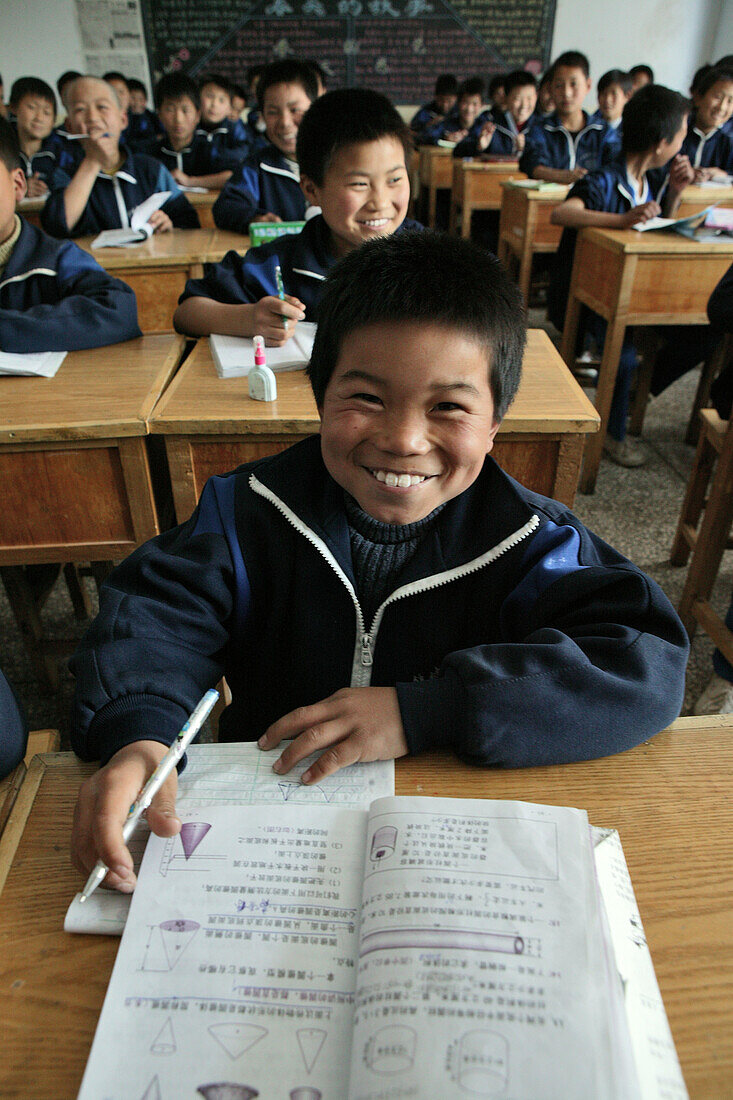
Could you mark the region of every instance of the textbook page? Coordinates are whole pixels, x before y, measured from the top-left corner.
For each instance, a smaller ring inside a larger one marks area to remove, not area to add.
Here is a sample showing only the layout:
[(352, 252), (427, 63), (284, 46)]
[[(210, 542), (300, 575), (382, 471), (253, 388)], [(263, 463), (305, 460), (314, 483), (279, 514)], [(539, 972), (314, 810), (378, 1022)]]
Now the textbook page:
[[(217, 373), (220, 378), (246, 377), (254, 367), (254, 339), (213, 333), (209, 338), (211, 351)], [(303, 369), (308, 363), (311, 356), (316, 330), (316, 324), (312, 322), (299, 321), (290, 339), (281, 347), (265, 347), (266, 363), (274, 372)]]
[(154, 229), (149, 220), (153, 213), (162, 207), (168, 201), (171, 191), (161, 191), (151, 195), (131, 211), (130, 226), (126, 227), (104, 230), (91, 242), (92, 249), (107, 247), (125, 247), (139, 243), (153, 235)]
[[(394, 760), (378, 761), (348, 766), (312, 785), (304, 786), (299, 779), (320, 753), (314, 753), (296, 765), (285, 776), (272, 772), (272, 765), (281, 753), (283, 747), (262, 751), (255, 742), (240, 742), (191, 745), (187, 751), (188, 764), (180, 776), (177, 807), (180, 812), (192, 805), (198, 806), (268, 804), (277, 805), (330, 805), (366, 809), (375, 798), (394, 794)], [(77, 892), (66, 913), (64, 928), (66, 932), (117, 935), (122, 935), (132, 896), (99, 888), (82, 905)], [(129, 845), (136, 869), (140, 866), (149, 831), (142, 821)]]
[(349, 1100), (467, 1100), (472, 1096), (500, 1096), (518, 1100), (631, 1100), (639, 1094), (626, 1035), (620, 1033), (620, 984), (611, 971), (602, 925), (587, 815), (583, 811), (513, 802), (413, 798), (381, 799), (370, 810), (366, 845)]
[(366, 812), (317, 805), (281, 805), (276, 808), (215, 806), (185, 812), (182, 837), (173, 851), (159, 837), (150, 837), (79, 1095), (79, 1100), (178, 1100), (183, 1097), (301, 1097), (341, 1100), (346, 1098)]
[(67, 352), (8, 353), (0, 351), (0, 375), (35, 376), (49, 378), (54, 377), (66, 356)]

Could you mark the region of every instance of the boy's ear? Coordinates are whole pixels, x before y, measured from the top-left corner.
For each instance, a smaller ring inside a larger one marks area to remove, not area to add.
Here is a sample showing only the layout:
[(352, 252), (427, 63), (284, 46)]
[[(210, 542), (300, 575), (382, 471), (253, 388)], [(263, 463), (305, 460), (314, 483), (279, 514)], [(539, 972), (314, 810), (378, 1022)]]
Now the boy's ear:
[(301, 189), (311, 205), (317, 206), (321, 206), (319, 195), (321, 190), (309, 177), (301, 174), (300, 181), (300, 185)]
[(486, 452), (488, 455), (493, 447), (495, 438), (501, 423), (501, 418), (494, 417), (489, 433)]
[(27, 190), (27, 182), (25, 174), (22, 168), (18, 167), (11, 172), (11, 177), (13, 185), (15, 200), (16, 204), (25, 197)]

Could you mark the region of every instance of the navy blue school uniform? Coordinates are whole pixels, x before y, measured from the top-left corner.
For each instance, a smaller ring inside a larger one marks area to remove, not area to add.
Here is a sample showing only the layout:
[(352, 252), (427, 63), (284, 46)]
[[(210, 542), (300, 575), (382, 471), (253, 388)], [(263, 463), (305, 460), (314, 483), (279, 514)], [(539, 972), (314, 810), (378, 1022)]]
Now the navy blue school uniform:
[[(205, 265), (205, 273), (202, 279), (189, 280), (179, 301), (192, 297), (206, 297), (225, 304), (253, 304), (268, 295), (276, 296), (278, 292), (275, 273), (276, 266), (280, 266), (286, 293), (298, 298), (306, 308), (306, 320), (316, 321), (325, 278), (337, 260), (331, 249), (331, 235), (321, 214), (310, 218), (300, 233), (284, 235), (249, 251), (243, 257), (234, 250), (227, 253), (221, 263)], [(422, 229), (420, 223), (407, 219), (396, 232), (406, 229)]]
[(139, 153), (130, 153), (127, 157), (122, 168), (113, 176), (100, 172), (95, 182), (85, 209), (71, 231), (66, 222), (63, 187), (53, 190), (46, 201), (41, 216), (41, 222), (46, 231), (57, 237), (75, 237), (98, 233), (105, 229), (128, 227), (131, 213), (142, 202), (156, 192), (171, 191), (171, 196), (162, 208), (176, 228), (198, 228), (200, 224), (197, 214), (165, 166), (149, 156)]
[(146, 107), (142, 113), (136, 114), (129, 112), (128, 116), (129, 120), (127, 130), (127, 145), (133, 151), (143, 151), (144, 146), (164, 132), (158, 116)]
[[(27, 179), (36, 174), (51, 189), (55, 186), (64, 185), (82, 158), (79, 150), (74, 148), (74, 143), (66, 141), (57, 131), (52, 131), (41, 143), (39, 150), (30, 158), (20, 149), (21, 166)], [(17, 135), (17, 126), (13, 124), (15, 130)]]
[(420, 144), (422, 142), (424, 131), (437, 125), (443, 120), (443, 114), (439, 109), (434, 100), (420, 107), (411, 120), (409, 125), (413, 134)]
[(0, 780), (10, 774), (23, 759), (27, 748), (28, 730), (27, 722), (12, 688), (0, 670)]
[(555, 111), (549, 118), (536, 122), (527, 133), (524, 151), (520, 159), (520, 169), (531, 178), (535, 169), (540, 166), (561, 170), (571, 170), (582, 167), (591, 172), (612, 161), (621, 151), (621, 142), (618, 134), (603, 121), (592, 121), (584, 111), (584, 127), (574, 135), (563, 126)]
[(440, 119), (425, 126), (419, 138), (419, 143), (424, 144), (433, 145), (437, 144), (439, 140), (444, 140), (446, 134), (458, 131), (462, 128), (459, 117), (458, 108), (456, 104), (447, 115)]
[(237, 155), (232, 152), (209, 141), (206, 131), (196, 129), (188, 145), (177, 151), (172, 148), (166, 133), (159, 135), (142, 148), (143, 152), (161, 162), (170, 173), (177, 169), (189, 176), (199, 177), (217, 174), (223, 171), (233, 171), (239, 163)]
[(0, 281), (0, 351), (20, 353), (51, 351), (70, 351), (122, 342), (141, 335), (137, 320), (137, 307), (134, 293), (128, 285), (110, 275), (87, 253), (72, 242), (53, 239), (21, 218), (21, 232)]
[(299, 169), (269, 142), (267, 148), (245, 160), (227, 183), (213, 206), (213, 217), (216, 227), (246, 234), (250, 223), (268, 212), (278, 215), (283, 221), (304, 220), (307, 202), (300, 186)]
[(230, 167), (237, 165), (253, 153), (252, 141), (245, 125), (241, 120), (224, 119), (220, 124), (210, 128), (203, 124), (195, 132), (203, 134), (217, 157), (222, 157), (230, 160)]
[(716, 128), (706, 135), (690, 121), (687, 134), (684, 140), (680, 151), (680, 155), (687, 155), (693, 168), (717, 167), (729, 173), (733, 173), (733, 132), (724, 127)]
[[(481, 113), (477, 118), (467, 136), (453, 150), (453, 157), (470, 157), (483, 153), (493, 155), (510, 156), (518, 152), (517, 139), (520, 133), (528, 134), (535, 121), (535, 115), (530, 116), (526, 124), (519, 130), (511, 113), (497, 108), (492, 108)], [(496, 128), (486, 149), (479, 150), (478, 141), (481, 130), (486, 122), (493, 122)]]

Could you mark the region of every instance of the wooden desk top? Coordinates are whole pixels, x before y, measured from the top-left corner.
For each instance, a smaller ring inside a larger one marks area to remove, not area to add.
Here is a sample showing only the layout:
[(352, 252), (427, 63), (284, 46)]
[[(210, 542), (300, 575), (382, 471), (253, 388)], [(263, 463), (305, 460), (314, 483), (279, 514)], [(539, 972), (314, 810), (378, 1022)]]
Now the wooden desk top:
[(511, 160), (495, 162), (488, 162), (472, 158), (456, 158), (455, 165), (460, 167), (462, 171), (470, 173), (475, 172), (490, 174), (500, 174), (508, 172), (517, 172), (519, 169), (519, 163), (515, 160)]
[(147, 418), (176, 369), (184, 346), (184, 337), (171, 335), (143, 337), (123, 343), (101, 348), (69, 352), (54, 378), (0, 377), (0, 444), (91, 439), (147, 435)]
[(665, 256), (683, 255), (689, 258), (713, 255), (733, 257), (733, 239), (719, 239), (709, 242), (692, 240), (674, 232), (657, 231), (645, 232), (596, 228), (585, 228), (580, 231), (587, 239), (604, 248), (616, 253), (646, 255), (651, 254)]
[(219, 262), (227, 252), (233, 249), (242, 255), (251, 247), (250, 235), (239, 234), (232, 231), (215, 228), (209, 246), (209, 251), (204, 262)]
[[(683, 719), (651, 741), (622, 755), (587, 763), (512, 771), (470, 768), (447, 756), (435, 755), (397, 761), (397, 794), (514, 799), (587, 808), (591, 822), (619, 830), (669, 1020), (691, 1100), (717, 1100), (730, 1095), (733, 1067), (733, 859), (727, 839), (733, 828), (733, 809), (729, 789), (733, 758), (733, 723), (726, 717)], [(38, 756), (31, 765), (0, 844), (0, 974), (6, 1009), (0, 1035), (0, 1093), (4, 1098), (63, 1100), (76, 1096), (119, 942), (118, 938), (65, 934), (62, 930), (65, 908), (82, 881), (70, 866), (67, 846), (76, 794), (81, 781), (96, 769), (67, 753)]]
[[(159, 402), (149, 422), (151, 432), (163, 434), (261, 434), (275, 432), (282, 434), (315, 433), (319, 428), (319, 419), (310, 386), (303, 371), (277, 374), (278, 396), (274, 403), (257, 402), (248, 397), (246, 378), (218, 379), (207, 340), (201, 340)], [(598, 429), (599, 418), (591, 403), (570, 373), (544, 330), (529, 330), (520, 389), (500, 428), (500, 434), (520, 433), (593, 432)]]
[(175, 229), (170, 232), (155, 234), (141, 243), (127, 247), (92, 249), (91, 243), (97, 235), (77, 238), (76, 243), (91, 254), (105, 270), (112, 271), (164, 266), (175, 267), (208, 261), (212, 257), (214, 229), (208, 228), (193, 229)]
[(521, 181), (512, 179), (501, 182), (501, 187), (506, 190), (511, 190), (512, 195), (523, 195), (529, 203), (559, 203), (565, 199), (570, 189), (570, 185), (556, 185), (550, 188), (527, 188), (519, 185)]
[(703, 208), (715, 204), (722, 204), (726, 206), (733, 204), (733, 184), (708, 184), (702, 185), (694, 184), (687, 187), (680, 193), (680, 205), (691, 204), (699, 205)]

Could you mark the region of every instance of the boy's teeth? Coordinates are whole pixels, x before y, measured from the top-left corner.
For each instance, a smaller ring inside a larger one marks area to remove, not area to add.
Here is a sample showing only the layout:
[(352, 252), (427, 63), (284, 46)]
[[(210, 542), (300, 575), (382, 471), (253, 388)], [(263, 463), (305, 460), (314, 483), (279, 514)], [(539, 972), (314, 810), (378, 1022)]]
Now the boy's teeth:
[(363, 223), (368, 227), (373, 228), (380, 228), (388, 223), (388, 219), (379, 219), (367, 220)]
[(401, 487), (406, 488), (423, 482), (426, 478), (421, 475), (411, 475), (406, 473), (398, 475), (393, 472), (386, 472), (382, 470), (378, 470), (373, 473), (377, 480), (391, 487)]

